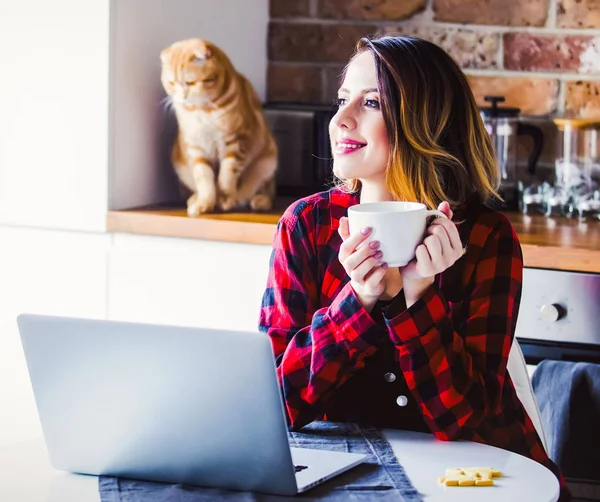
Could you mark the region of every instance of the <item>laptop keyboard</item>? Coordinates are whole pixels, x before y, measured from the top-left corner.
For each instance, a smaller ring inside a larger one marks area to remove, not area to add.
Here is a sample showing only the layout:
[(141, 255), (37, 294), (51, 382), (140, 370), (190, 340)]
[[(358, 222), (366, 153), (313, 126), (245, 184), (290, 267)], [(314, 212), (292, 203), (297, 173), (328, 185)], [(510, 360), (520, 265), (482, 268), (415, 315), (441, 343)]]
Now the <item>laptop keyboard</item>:
[(296, 473), (300, 472), (308, 468), (308, 466), (300, 465), (294, 465), (295, 470), (295, 474)]

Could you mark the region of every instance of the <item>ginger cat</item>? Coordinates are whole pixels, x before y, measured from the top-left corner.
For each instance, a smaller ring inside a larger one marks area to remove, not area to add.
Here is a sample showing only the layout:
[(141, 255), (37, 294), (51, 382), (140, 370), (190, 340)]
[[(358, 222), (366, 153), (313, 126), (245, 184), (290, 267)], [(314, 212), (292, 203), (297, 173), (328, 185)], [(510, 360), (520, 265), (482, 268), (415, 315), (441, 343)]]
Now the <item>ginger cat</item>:
[(195, 216), (218, 209), (225, 211), (248, 204), (255, 210), (266, 210), (271, 208), (275, 194), (275, 173), (277, 165), (277, 147), (265, 121), (260, 101), (250, 82), (241, 74), (237, 72), (227, 55), (212, 43), (199, 39), (190, 39), (177, 42), (163, 50), (160, 56), (162, 67), (161, 78), (162, 84), (171, 101), (176, 113), (179, 129), (172, 151), (172, 162), (181, 184), (193, 192), (186, 203), (189, 216)]

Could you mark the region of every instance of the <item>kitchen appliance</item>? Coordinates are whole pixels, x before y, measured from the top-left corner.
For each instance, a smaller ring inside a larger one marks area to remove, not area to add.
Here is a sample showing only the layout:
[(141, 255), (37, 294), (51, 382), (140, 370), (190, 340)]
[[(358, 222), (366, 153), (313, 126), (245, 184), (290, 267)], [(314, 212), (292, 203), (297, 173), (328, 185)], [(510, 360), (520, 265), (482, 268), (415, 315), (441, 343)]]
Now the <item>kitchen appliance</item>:
[(287, 196), (299, 198), (328, 189), (333, 185), (332, 158), (328, 129), (330, 120), (337, 111), (337, 107), (333, 105), (315, 105), (288, 103), (268, 103), (262, 106), (264, 114), (278, 147), (278, 168), (276, 180), (278, 196)]
[(525, 268), (523, 278), (523, 289), (515, 335), (518, 339), (527, 363), (534, 365), (545, 359), (549, 359), (600, 363), (600, 290), (600, 274), (543, 269)]
[(501, 175), (500, 194), (504, 200), (500, 208), (504, 210), (518, 210), (520, 197), (519, 192), (519, 177), (517, 162), (517, 136), (524, 135), (530, 136), (533, 140), (533, 146), (527, 161), (527, 173), (533, 175), (543, 147), (543, 132), (536, 126), (520, 122), (520, 109), (512, 107), (499, 107), (498, 103), (504, 102), (506, 98), (499, 96), (485, 96), (484, 100), (492, 105), (488, 107), (480, 107), (480, 113), (486, 128), (491, 137)]

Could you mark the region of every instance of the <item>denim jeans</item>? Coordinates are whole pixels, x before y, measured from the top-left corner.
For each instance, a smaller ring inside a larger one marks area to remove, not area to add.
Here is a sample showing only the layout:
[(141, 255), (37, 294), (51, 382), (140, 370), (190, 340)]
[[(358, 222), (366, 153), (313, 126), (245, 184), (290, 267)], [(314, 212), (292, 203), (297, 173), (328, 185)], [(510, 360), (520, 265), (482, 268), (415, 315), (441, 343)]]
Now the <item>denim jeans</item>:
[(600, 365), (589, 363), (564, 361), (542, 360), (535, 371), (532, 380), (533, 390), (540, 409), (541, 419), (549, 445), (549, 456), (560, 468), (564, 477), (600, 481), (600, 474), (597, 461), (590, 461), (600, 452), (600, 435), (597, 431), (600, 420)]
[[(312, 501), (359, 502), (421, 502), (422, 498), (413, 486), (395, 456), (388, 442), (377, 429), (349, 423), (313, 422), (300, 431), (290, 433), (290, 446), (365, 454), (368, 458), (366, 462), (302, 494), (295, 496), (293, 500)], [(222, 500), (229, 500), (239, 502), (251, 502), (258, 501), (271, 502), (292, 500), (288, 497), (210, 488), (184, 486), (109, 477), (99, 477), (99, 489), (102, 502), (192, 502)]]

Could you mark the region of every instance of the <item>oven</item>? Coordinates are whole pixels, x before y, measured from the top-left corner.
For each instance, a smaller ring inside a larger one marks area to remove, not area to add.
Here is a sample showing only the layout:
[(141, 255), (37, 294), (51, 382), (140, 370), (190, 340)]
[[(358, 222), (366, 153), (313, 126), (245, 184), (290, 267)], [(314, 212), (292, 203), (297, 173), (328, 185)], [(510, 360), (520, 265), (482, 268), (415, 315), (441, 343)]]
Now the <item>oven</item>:
[(524, 272), (522, 297), (515, 334), (523, 351), (526, 361), (530, 365), (534, 365), (545, 359), (592, 362), (600, 364), (600, 274), (596, 274), (554, 270), (526, 268)]

